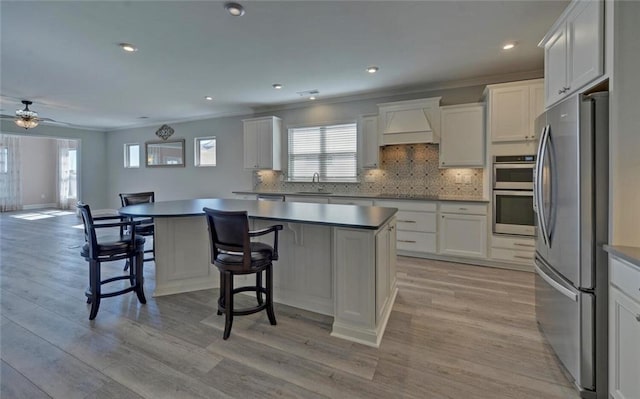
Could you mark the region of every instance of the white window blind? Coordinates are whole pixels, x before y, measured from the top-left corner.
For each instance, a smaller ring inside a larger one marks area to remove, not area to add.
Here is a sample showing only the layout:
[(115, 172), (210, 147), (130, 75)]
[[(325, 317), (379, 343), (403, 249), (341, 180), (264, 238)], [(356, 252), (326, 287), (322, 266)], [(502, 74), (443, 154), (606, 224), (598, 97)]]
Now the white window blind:
[(291, 128), (288, 132), (288, 174), (290, 180), (306, 180), (310, 181), (315, 173), (319, 173), (321, 180), (344, 181), (354, 181), (357, 177), (357, 123), (331, 125), (299, 128)]

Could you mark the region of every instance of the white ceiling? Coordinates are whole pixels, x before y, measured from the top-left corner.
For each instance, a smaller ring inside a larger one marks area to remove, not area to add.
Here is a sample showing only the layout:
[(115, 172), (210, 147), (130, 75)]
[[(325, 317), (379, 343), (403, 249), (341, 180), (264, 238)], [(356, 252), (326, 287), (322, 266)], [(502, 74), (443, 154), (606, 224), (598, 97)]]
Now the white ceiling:
[[(246, 15), (232, 18), (224, 9), (222, 1), (139, 1), (0, 1), (1, 66), (1, 114), (13, 114), (22, 99), (29, 99), (40, 116), (102, 130), (109, 130), (158, 122), (197, 119), (223, 115), (250, 113), (253, 107), (308, 101), (296, 92), (316, 89), (320, 91), (319, 99), (349, 95), (419, 87), (445, 82), (543, 69), (543, 54), (537, 43), (566, 6), (567, 1), (283, 1), (245, 1)], [(117, 46), (121, 42), (134, 43), (140, 50), (135, 53), (125, 53)], [(510, 52), (501, 51), (501, 43), (514, 39), (520, 44)], [(379, 65), (380, 71), (373, 75), (364, 72), (368, 65)], [(271, 88), (272, 83), (283, 83), (284, 89), (277, 91)], [(214, 96), (214, 101), (203, 100), (206, 95)]]

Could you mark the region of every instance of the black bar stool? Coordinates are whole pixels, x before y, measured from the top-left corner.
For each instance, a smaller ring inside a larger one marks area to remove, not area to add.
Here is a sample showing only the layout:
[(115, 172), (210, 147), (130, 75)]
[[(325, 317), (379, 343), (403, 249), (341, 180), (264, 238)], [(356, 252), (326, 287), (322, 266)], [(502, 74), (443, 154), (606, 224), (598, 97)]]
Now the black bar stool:
[[(223, 337), (224, 341), (229, 337), (234, 315), (246, 315), (266, 310), (271, 325), (277, 325), (273, 308), (273, 279), (272, 262), (278, 259), (278, 231), (283, 229), (283, 225), (275, 225), (268, 228), (256, 231), (249, 231), (247, 211), (220, 211), (204, 207), (204, 211), (208, 222), (211, 250), (211, 261), (220, 271), (220, 296), (218, 300), (218, 315), (225, 314), (225, 327)], [(252, 308), (240, 309), (234, 309), (233, 294), (247, 291), (255, 291), (258, 305)], [(234, 288), (233, 276), (247, 274), (256, 274), (256, 285)], [(251, 242), (249, 238), (263, 235), (274, 232), (274, 242), (273, 247), (263, 243)], [(266, 286), (262, 286), (262, 271), (266, 271)], [(266, 302), (262, 298), (262, 293), (266, 294)]]
[[(135, 226), (136, 234), (143, 236), (149, 236), (153, 237), (152, 248), (143, 252), (152, 254), (153, 255), (144, 259), (145, 263), (146, 262), (155, 260), (155, 240), (154, 233), (155, 231), (153, 218), (140, 219), (141, 222)], [(122, 207), (132, 205), (155, 202), (155, 196), (154, 192), (141, 192), (137, 193), (120, 193), (119, 195)], [(127, 261), (124, 270), (127, 270), (129, 264)], [(122, 235), (122, 228), (121, 233)]]
[[(90, 286), (85, 293), (87, 297), (87, 303), (91, 303), (91, 307), (89, 319), (93, 320), (96, 316), (99, 308), (101, 299), (135, 291), (139, 301), (144, 305), (146, 301), (143, 289), (143, 263), (145, 238), (136, 235), (135, 226), (139, 223), (132, 220), (124, 220), (122, 216), (92, 217), (89, 205), (78, 202), (77, 207), (81, 212), (84, 225), (85, 243), (80, 253), (89, 263), (90, 268), (89, 279)], [(117, 261), (127, 259), (131, 265), (129, 275), (119, 276), (101, 280), (101, 263), (106, 262)], [(129, 280), (131, 286), (117, 291), (102, 293), (101, 285), (124, 279)], [(115, 228), (122, 228), (128, 227), (130, 234), (111, 235), (97, 237), (96, 228)], [(104, 222), (117, 219), (119, 222)]]

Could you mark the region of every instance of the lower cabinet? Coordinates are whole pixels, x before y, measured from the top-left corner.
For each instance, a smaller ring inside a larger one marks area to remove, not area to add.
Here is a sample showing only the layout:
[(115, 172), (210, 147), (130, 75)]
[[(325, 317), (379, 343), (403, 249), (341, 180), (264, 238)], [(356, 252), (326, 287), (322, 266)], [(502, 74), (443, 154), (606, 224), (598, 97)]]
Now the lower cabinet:
[(533, 238), (529, 237), (515, 237), (509, 236), (493, 235), (491, 241), (491, 258), (501, 261), (505, 261), (511, 263), (524, 264), (522, 265), (533, 266), (535, 247), (535, 242)]
[(296, 196), (286, 195), (285, 197), (285, 201), (288, 202), (293, 202), (316, 203), (321, 203), (328, 204), (329, 202), (329, 197), (315, 196)]
[(611, 397), (618, 399), (631, 399), (640, 398), (640, 380), (639, 376), (640, 364), (640, 268), (636, 268), (612, 257), (610, 262), (611, 276), (611, 284), (609, 292), (609, 389)]
[(445, 213), (441, 213), (439, 223), (439, 253), (443, 255), (447, 255), (478, 258), (486, 258), (487, 246), (487, 215), (476, 215)]
[[(380, 230), (376, 236), (376, 319), (379, 320), (382, 318), (387, 302), (390, 298), (390, 294), (392, 287), (392, 278), (395, 279), (395, 252), (391, 249), (395, 247), (391, 240), (396, 238), (392, 236), (392, 231), (395, 231), (395, 222), (391, 222)], [(393, 259), (391, 255), (392, 251), (394, 254)], [(392, 271), (392, 264), (394, 270)]]

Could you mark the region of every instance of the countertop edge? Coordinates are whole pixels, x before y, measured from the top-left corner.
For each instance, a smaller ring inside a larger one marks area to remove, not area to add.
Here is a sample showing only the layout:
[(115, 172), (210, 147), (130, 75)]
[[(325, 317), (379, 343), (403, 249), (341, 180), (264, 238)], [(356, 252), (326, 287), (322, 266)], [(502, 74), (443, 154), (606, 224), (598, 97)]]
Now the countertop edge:
[(393, 200), (416, 201), (442, 201), (465, 202), (490, 203), (490, 200), (485, 198), (468, 198), (462, 197), (458, 198), (454, 196), (434, 197), (429, 196), (419, 197), (421, 196), (412, 197), (394, 196), (390, 195), (378, 194), (352, 193), (309, 193), (287, 192), (248, 191), (232, 191), (233, 194), (246, 195), (273, 195), (309, 197), (325, 197), (348, 198), (362, 198), (376, 200)]
[(611, 245), (604, 245), (604, 250), (610, 254), (614, 256), (618, 257), (632, 264), (640, 269), (640, 247), (625, 246)]

